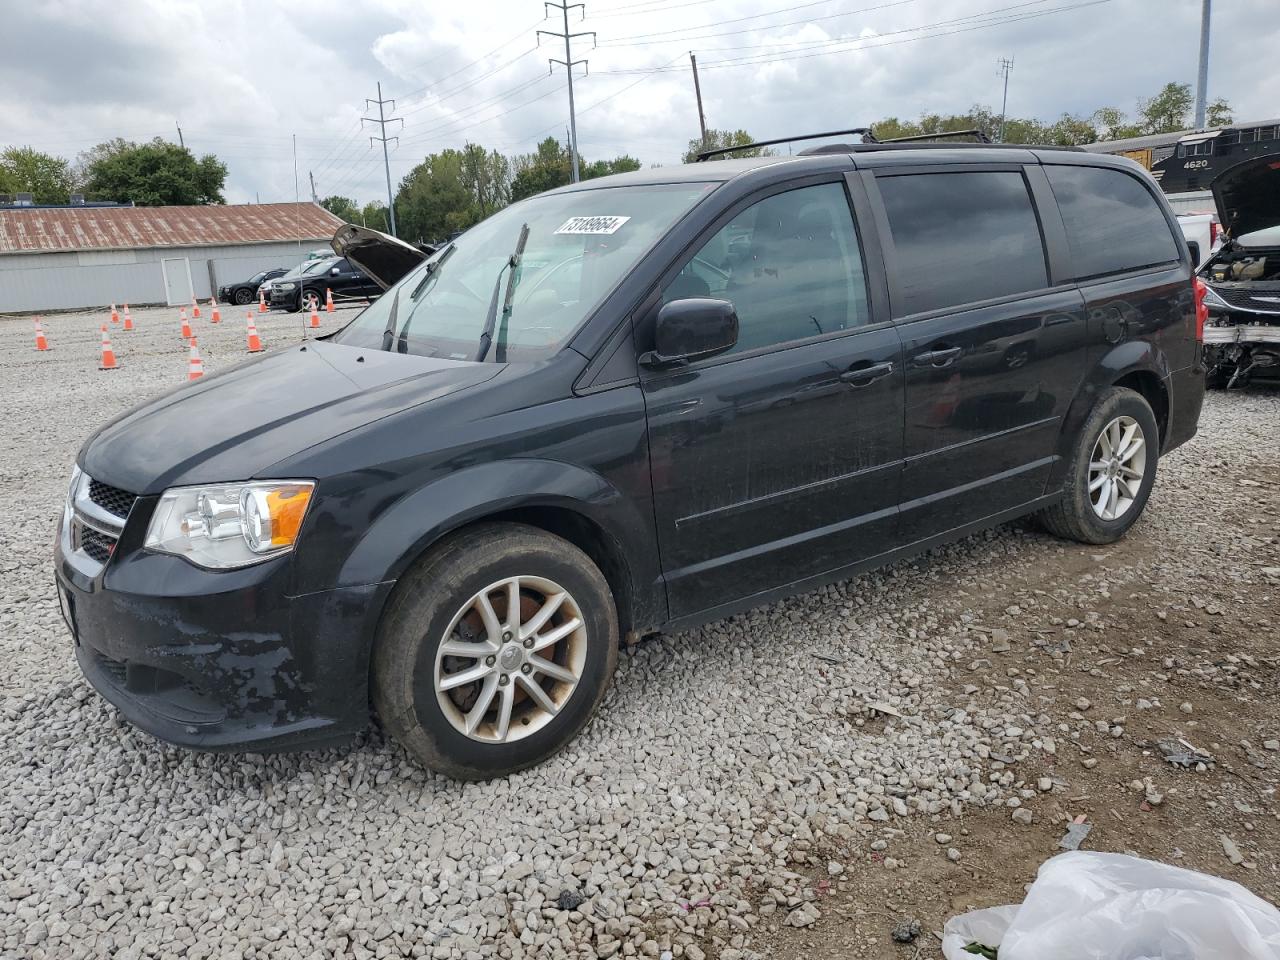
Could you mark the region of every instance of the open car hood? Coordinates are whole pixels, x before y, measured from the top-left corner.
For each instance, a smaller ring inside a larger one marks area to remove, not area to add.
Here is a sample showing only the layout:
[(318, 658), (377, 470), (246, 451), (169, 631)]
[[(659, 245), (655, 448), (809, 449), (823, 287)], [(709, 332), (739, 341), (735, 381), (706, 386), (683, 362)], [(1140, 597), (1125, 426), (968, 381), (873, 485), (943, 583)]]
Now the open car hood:
[(335, 234), (331, 242), (333, 250), (361, 270), (385, 290), (392, 286), (430, 255), (430, 251), (424, 251), (403, 241), (367, 227), (345, 223)]
[(1280, 155), (1272, 154), (1253, 158), (1231, 166), (1218, 175), (1210, 184), (1222, 222), (1233, 239), (1262, 229), (1280, 224)]

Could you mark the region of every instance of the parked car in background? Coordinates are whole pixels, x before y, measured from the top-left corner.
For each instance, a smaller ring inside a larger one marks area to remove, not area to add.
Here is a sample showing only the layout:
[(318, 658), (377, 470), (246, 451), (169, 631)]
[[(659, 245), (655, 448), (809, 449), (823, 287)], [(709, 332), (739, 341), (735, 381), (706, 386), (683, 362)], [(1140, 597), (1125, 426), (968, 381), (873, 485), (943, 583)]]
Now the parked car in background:
[(308, 261), (286, 275), (272, 282), (270, 288), (270, 306), (291, 312), (323, 308), (326, 302), (326, 292), (331, 291), (335, 300), (374, 299), (381, 293), (382, 288), (346, 259), (332, 256), (328, 258)]
[(1222, 233), (1218, 214), (1209, 212), (1190, 212), (1176, 215), (1185, 239), (1189, 244), (1194, 243), (1198, 256), (1196, 268), (1200, 267), (1213, 255), (1222, 239)]
[[(1154, 179), (1128, 160), (1061, 149), (964, 145), (840, 144), (798, 154), (658, 168), (585, 181), (509, 205), (431, 255), (351, 224), (339, 228), (333, 246), (389, 289), (336, 334), (268, 353), (135, 408), (88, 439), (74, 464), (55, 555), (57, 586), (83, 673), (132, 724), (188, 747), (260, 750), (336, 741), (367, 727), (372, 703), (384, 728), (424, 764), (465, 779), (502, 776), (555, 754), (587, 724), (613, 677), (621, 639), (697, 625), (883, 565), (1025, 514), (1064, 539), (1097, 545), (1119, 540), (1144, 512), (1162, 456), (1194, 436), (1204, 395), (1199, 297), (1190, 252)], [(287, 292), (331, 280), (327, 261)]]
[(1280, 157), (1262, 156), (1231, 166), (1212, 181), (1212, 188), (1225, 228), (1225, 239), (1198, 273), (1208, 288), (1204, 299), (1210, 316), (1205, 332), (1205, 360), (1209, 386), (1228, 387), (1245, 384), (1254, 378), (1280, 378)]
[(262, 285), (289, 272), (284, 268), (277, 268), (260, 272), (247, 280), (237, 283), (226, 284), (219, 287), (218, 292), (218, 301), (231, 304), (244, 305), (251, 303), (257, 299), (258, 291)]

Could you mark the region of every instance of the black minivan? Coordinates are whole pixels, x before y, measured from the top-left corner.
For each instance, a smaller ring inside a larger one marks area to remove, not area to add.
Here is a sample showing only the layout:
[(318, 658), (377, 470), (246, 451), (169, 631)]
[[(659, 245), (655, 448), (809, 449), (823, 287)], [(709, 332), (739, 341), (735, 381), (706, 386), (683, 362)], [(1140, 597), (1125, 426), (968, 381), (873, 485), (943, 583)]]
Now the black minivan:
[(265, 750), (330, 742), (364, 729), (372, 714), (423, 763), (461, 778), (498, 776), (546, 759), (581, 730), (606, 691), (621, 642), (696, 624), (881, 565), (1028, 513), (1057, 535), (1093, 545), (1119, 539), (1144, 510), (1161, 456), (1194, 435), (1205, 388), (1200, 343), (1204, 315), (1186, 243), (1156, 183), (1131, 160), (1050, 148), (853, 144), (770, 157), (651, 169), (568, 186), (507, 207), (429, 256), (361, 228), (343, 227), (333, 245), (390, 289), (338, 333), (256, 358), (141, 405), (98, 431), (80, 450), (59, 532), (55, 576), (81, 668), (96, 688), (139, 728), (187, 747)]

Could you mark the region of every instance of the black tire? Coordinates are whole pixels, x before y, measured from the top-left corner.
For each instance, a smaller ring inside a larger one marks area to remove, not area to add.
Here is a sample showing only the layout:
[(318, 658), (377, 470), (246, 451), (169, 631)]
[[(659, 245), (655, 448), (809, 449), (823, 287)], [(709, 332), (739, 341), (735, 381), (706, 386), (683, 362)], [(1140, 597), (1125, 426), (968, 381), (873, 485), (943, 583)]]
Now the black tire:
[[(1087, 544), (1106, 544), (1120, 539), (1138, 519), (1144, 509), (1156, 476), (1160, 438), (1158, 424), (1146, 399), (1131, 389), (1112, 387), (1101, 394), (1073, 445), (1066, 472), (1063, 500), (1037, 514), (1038, 522), (1049, 532), (1059, 537)], [(1104, 519), (1095, 510), (1089, 493), (1089, 469), (1090, 459), (1103, 429), (1119, 417), (1131, 417), (1141, 428), (1147, 455), (1137, 494), (1125, 511), (1114, 519)]]
[(250, 288), (244, 287), (239, 287), (234, 292), (234, 303), (241, 306), (247, 305), (253, 301), (254, 297), (254, 293)]
[[(537, 528), (515, 523), (486, 523), (464, 530), (434, 547), (403, 576), (391, 598), (376, 640), (372, 668), (373, 703), (384, 728), (424, 765), (455, 778), (473, 780), (500, 777), (539, 763), (560, 750), (583, 729), (605, 694), (616, 667), (619, 643), (616, 608), (606, 579), (586, 555), (572, 544)], [(506, 577), (544, 577), (563, 587), (575, 602), (586, 630), (586, 653), (579, 679), (557, 713), (532, 732), (507, 742), (472, 740), (448, 718), (436, 696), (436, 655), (454, 618), (478, 592)]]
[(316, 290), (304, 290), (301, 294), (299, 300), (299, 309), (310, 311), (313, 301), (317, 310), (323, 310), (325, 303), (324, 297)]

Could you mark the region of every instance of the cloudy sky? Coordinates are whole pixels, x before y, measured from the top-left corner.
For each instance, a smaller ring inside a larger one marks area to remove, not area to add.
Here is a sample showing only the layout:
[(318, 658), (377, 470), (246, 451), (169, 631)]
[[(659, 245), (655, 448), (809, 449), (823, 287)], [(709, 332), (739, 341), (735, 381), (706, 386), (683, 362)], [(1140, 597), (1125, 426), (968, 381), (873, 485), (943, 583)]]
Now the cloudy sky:
[[(389, 162), (395, 182), (427, 153), (470, 140), (508, 152), (525, 152), (547, 134), (565, 138), (568, 110), (563, 67), (550, 74), (547, 57), (564, 57), (562, 42), (535, 39), (536, 29), (561, 30), (560, 15), (543, 20), (541, 0), (481, 0), (450, 4), (417, 0), (97, 0), (3, 0), (0, 70), (0, 145), (29, 145), (69, 158), (105, 138), (177, 138), (176, 123), (194, 151), (215, 153), (229, 164), (228, 202), (294, 198), (293, 134), (302, 196), (311, 170), (320, 197), (338, 193), (363, 201), (385, 198), (381, 149), (372, 149), (359, 119), (378, 82), (404, 122)], [(999, 57), (1015, 58), (1009, 91), (1009, 114), (1047, 118), (1113, 105), (1127, 110), (1169, 80), (1194, 81), (1201, 0), (586, 0), (586, 19), (573, 10), (569, 29), (597, 33), (575, 41), (574, 57), (589, 59), (589, 75), (576, 82), (580, 150), (589, 160), (628, 152), (647, 163), (675, 163), (698, 126), (688, 54), (697, 53), (708, 125), (745, 128), (760, 138), (865, 124), (885, 116), (960, 111), (977, 102), (1000, 108)], [(1241, 120), (1279, 115), (1280, 7), (1275, 0), (1220, 0), (1215, 4), (1209, 94), (1229, 99)]]

